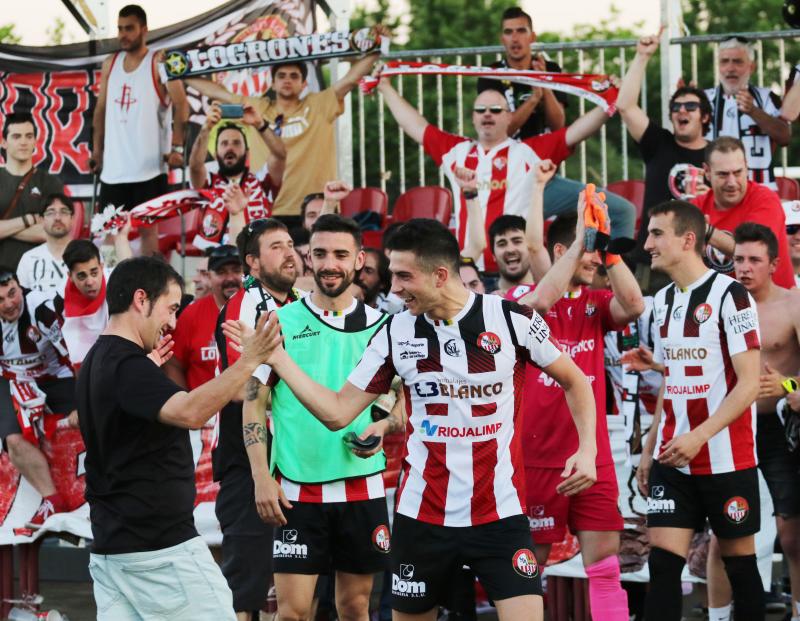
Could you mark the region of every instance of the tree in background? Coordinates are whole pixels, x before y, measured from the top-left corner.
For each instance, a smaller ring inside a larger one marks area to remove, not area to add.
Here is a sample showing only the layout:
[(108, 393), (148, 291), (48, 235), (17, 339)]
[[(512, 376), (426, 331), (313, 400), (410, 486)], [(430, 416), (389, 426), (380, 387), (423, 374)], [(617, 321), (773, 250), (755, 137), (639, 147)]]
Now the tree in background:
[(14, 31), (15, 27), (14, 24), (8, 24), (0, 26), (0, 43), (7, 44), (16, 44), (20, 43), (20, 38)]

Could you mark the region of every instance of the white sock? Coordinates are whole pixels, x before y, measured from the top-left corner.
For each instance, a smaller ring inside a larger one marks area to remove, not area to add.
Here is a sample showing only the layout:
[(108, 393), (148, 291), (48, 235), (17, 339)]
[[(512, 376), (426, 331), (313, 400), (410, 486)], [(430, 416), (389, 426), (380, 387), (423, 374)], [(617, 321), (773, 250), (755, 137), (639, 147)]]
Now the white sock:
[(715, 607), (709, 607), (708, 611), (709, 615), (709, 621), (731, 621), (731, 604), (721, 607), (713, 608)]

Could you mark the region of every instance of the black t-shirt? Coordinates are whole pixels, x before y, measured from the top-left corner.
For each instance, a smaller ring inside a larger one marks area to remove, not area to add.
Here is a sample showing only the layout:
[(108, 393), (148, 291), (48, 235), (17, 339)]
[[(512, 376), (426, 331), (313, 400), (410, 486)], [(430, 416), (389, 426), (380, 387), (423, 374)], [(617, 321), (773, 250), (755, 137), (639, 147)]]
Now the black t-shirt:
[(647, 234), (647, 228), (649, 221), (649, 209), (653, 206), (669, 200), (680, 198), (679, 194), (674, 195), (670, 188), (669, 177), (677, 164), (689, 164), (699, 168), (703, 168), (704, 156), (704, 148), (690, 149), (683, 147), (676, 141), (673, 134), (651, 120), (638, 143), (639, 149), (646, 166), (644, 208), (637, 240), (636, 261), (649, 263), (649, 256), (643, 249)]
[(188, 431), (158, 422), (158, 414), (169, 398), (182, 389), (170, 380), (146, 355), (144, 350), (128, 339), (104, 334), (100, 337), (84, 359), (77, 382), (77, 398), (81, 433), (86, 447), (86, 497), (90, 505), (90, 516), (94, 540), (92, 551), (99, 554), (115, 554), (157, 550), (177, 545), (198, 535), (192, 517), (195, 495), (194, 464)]
[[(531, 94), (533, 87), (515, 82), (494, 80), (486, 78), (479, 78), (477, 86), (478, 93), (491, 89), (501, 92), (505, 97), (512, 111), (518, 109)], [(523, 139), (539, 135), (548, 131), (542, 102), (540, 101), (525, 123), (521, 126), (514, 138)], [(561, 73), (561, 68), (556, 62), (545, 61), (545, 67), (548, 72)], [(567, 95), (560, 91), (554, 91), (555, 98), (565, 107), (567, 106)], [(507, 61), (503, 59), (490, 65), (491, 68), (508, 68)]]

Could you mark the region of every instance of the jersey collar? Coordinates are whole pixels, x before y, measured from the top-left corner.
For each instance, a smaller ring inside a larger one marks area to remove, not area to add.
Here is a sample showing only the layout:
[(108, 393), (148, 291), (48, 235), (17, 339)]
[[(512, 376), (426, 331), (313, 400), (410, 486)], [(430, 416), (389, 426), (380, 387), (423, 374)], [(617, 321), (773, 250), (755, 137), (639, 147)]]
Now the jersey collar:
[(458, 323), (471, 309), (478, 298), (474, 292), (470, 291), (468, 298), (461, 310), (452, 318), (445, 320), (438, 320), (430, 318), (426, 313), (424, 316), (425, 320), (435, 327), (442, 327), (454, 325)]
[(304, 299), (305, 302), (309, 309), (317, 316), (326, 318), (337, 317), (344, 317), (351, 313), (356, 309), (358, 302), (355, 298), (353, 298), (351, 304), (345, 309), (338, 311), (333, 311), (322, 309), (315, 305), (312, 300), (312, 295), (308, 294)]
[(692, 283), (685, 288), (681, 288), (676, 285), (676, 289), (681, 293), (687, 293), (695, 289), (703, 284), (707, 280), (716, 273), (714, 269), (708, 269), (702, 276)]

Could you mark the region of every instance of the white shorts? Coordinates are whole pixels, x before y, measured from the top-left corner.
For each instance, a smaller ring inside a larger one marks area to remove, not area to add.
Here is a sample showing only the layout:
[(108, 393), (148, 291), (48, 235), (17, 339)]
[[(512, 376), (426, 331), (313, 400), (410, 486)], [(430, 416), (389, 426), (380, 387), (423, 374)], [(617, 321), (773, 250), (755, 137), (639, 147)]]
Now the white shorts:
[(178, 545), (154, 551), (109, 555), (90, 554), (89, 570), (93, 579), (98, 621), (137, 621), (148, 620), (192, 621), (205, 620), (236, 621), (231, 592), (207, 546), (199, 536)]

